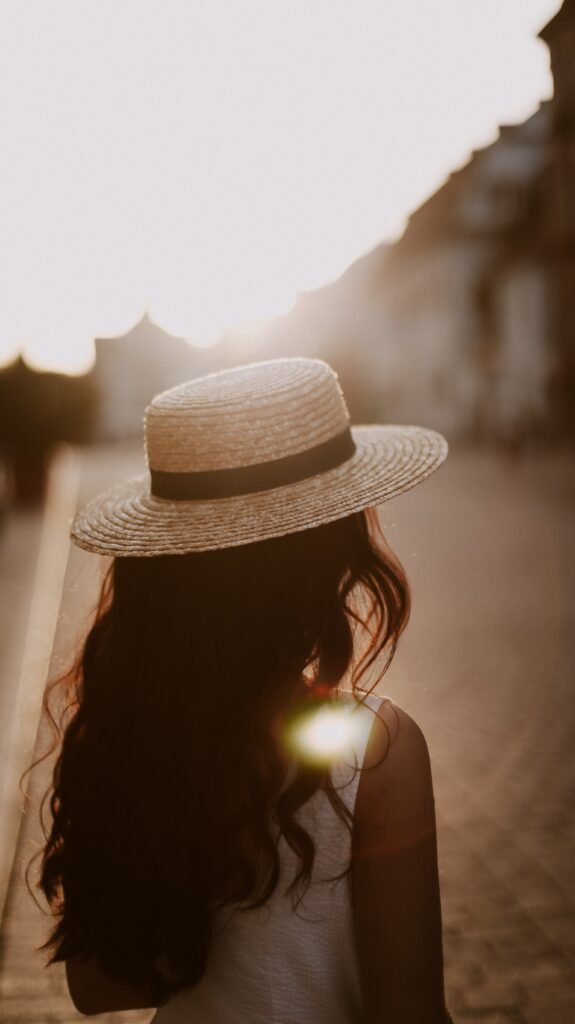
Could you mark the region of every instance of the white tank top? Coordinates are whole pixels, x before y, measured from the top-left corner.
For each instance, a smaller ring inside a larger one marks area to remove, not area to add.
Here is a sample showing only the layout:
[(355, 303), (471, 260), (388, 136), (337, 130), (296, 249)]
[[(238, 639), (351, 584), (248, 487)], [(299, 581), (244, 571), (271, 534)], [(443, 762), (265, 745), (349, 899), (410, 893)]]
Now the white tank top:
[[(152, 1024), (354, 1024), (360, 1024), (362, 1017), (360, 990), (353, 933), (349, 875), (337, 881), (330, 881), (350, 864), (351, 840), (349, 831), (334, 810), (324, 792), (319, 790), (298, 812), (298, 818), (316, 842), (316, 852), (312, 881), (296, 910), (285, 890), (299, 863), (283, 838), (279, 844), (283, 876), (269, 901), (258, 910), (219, 911), (215, 916), (206, 972), (197, 985), (172, 997), (156, 1014)], [(331, 777), (344, 802), (353, 813), (360, 775), (349, 760), (332, 765)], [(356, 763), (362, 765), (373, 715), (363, 715), (367, 723), (354, 743)], [(378, 710), (383, 698), (369, 696), (365, 702), (372, 711)]]

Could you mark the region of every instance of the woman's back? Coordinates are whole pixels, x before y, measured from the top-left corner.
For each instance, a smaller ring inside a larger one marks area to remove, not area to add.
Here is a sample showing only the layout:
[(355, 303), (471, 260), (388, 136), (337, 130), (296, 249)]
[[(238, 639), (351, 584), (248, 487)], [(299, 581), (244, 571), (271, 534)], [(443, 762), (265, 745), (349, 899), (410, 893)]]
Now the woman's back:
[[(355, 949), (349, 868), (351, 852), (351, 831), (334, 809), (324, 789), (318, 790), (300, 810), (297, 817), (315, 841), (316, 851), (312, 879), (297, 907), (285, 890), (298, 868), (297, 858), (282, 837), (279, 848), (283, 875), (271, 898), (262, 907), (245, 911), (226, 908), (214, 914), (207, 969), (201, 981), (194, 987), (175, 996), (155, 1015), (154, 1024), (181, 1024), (198, 1021), (204, 1024), (314, 1024), (324, 1021), (334, 1024), (351, 1024), (362, 1020), (360, 985)], [(370, 711), (354, 710), (362, 723), (352, 747), (355, 757), (333, 763), (331, 779), (348, 809), (353, 815), (360, 776), (354, 765), (362, 766), (372, 721), (384, 698), (368, 696), (365, 701)]]

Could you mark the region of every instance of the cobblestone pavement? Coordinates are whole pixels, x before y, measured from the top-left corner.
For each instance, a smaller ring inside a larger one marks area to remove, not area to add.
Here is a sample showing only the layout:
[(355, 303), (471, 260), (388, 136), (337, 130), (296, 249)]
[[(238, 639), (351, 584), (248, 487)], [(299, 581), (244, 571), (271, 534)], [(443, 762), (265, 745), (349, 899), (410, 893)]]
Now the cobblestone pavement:
[[(385, 507), (383, 519), (388, 538), (406, 565), (415, 595), (412, 621), (383, 688), (414, 715), (426, 731), (434, 768), (439, 825), (448, 999), (456, 1024), (571, 1024), (575, 1019), (575, 830), (572, 814), (575, 792), (575, 702), (573, 696), (575, 586), (573, 520), (575, 501), (575, 469), (567, 456), (533, 457), (515, 464), (481, 454), (455, 454), (434, 479)], [(66, 996), (58, 968), (43, 972), (33, 948), (40, 942), (45, 923), (34, 907), (21, 882), (22, 863), (38, 841), (34, 815), (27, 816), (4, 927), (0, 980), (1, 1024), (42, 1024), (79, 1021)], [(70, 564), (54, 665), (81, 627), (81, 608), (90, 603), (95, 562), (77, 551)], [(87, 493), (124, 471), (126, 460), (94, 457), (89, 464), (84, 489)], [(146, 1021), (150, 1014), (104, 1016), (101, 1020)], [(32, 806), (43, 782), (34, 778)]]
[(435, 478), (386, 507), (383, 518), (388, 538), (404, 561), (414, 590), (414, 616), (384, 688), (417, 717), (428, 737), (434, 768), (439, 827), (444, 915), (447, 988), (454, 1021), (514, 1022), (518, 1024), (571, 1024), (575, 1019), (575, 716), (573, 667), (575, 663), (575, 546), (574, 541), (575, 469), (566, 458), (514, 464), (479, 456), (453, 457)]

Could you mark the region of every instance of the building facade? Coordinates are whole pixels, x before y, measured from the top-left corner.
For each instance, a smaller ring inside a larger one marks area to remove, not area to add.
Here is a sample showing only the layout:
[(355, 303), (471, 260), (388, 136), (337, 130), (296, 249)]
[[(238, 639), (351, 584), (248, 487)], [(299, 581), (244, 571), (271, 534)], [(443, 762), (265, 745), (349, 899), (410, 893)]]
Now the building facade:
[(533, 437), (573, 436), (575, 423), (575, 46), (575, 0), (566, 0), (558, 14), (540, 33), (550, 50), (555, 96), (523, 124), (502, 127), (495, 143), (473, 154), (467, 165), (455, 172), (435, 195), (413, 214), (401, 239), (389, 251), (371, 304), (381, 332), (369, 345), (381, 372), (383, 410), (390, 418), (423, 420), (453, 435), (493, 437), (516, 442)]
[(350, 368), (365, 414), (397, 422), (424, 422), (454, 437), (491, 438), (517, 443), (529, 438), (575, 436), (575, 0), (565, 0), (562, 9), (540, 33), (550, 50), (555, 95), (522, 124), (501, 127), (496, 142), (480, 150), (411, 216), (403, 236), (393, 245), (379, 247), (348, 270), (337, 283), (304, 298), (274, 331), (272, 351), (301, 351), (307, 337), (313, 339), (313, 352)]

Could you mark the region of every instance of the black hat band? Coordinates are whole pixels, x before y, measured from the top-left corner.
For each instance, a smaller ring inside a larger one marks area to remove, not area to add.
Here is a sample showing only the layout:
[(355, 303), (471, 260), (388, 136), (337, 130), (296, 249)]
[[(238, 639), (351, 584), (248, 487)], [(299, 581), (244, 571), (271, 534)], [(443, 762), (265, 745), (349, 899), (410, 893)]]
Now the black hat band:
[(356, 449), (350, 428), (325, 442), (304, 451), (270, 461), (243, 467), (185, 472), (168, 472), (151, 469), (151, 492), (153, 496), (171, 500), (208, 500), (240, 496), (296, 483), (335, 468), (352, 457)]

